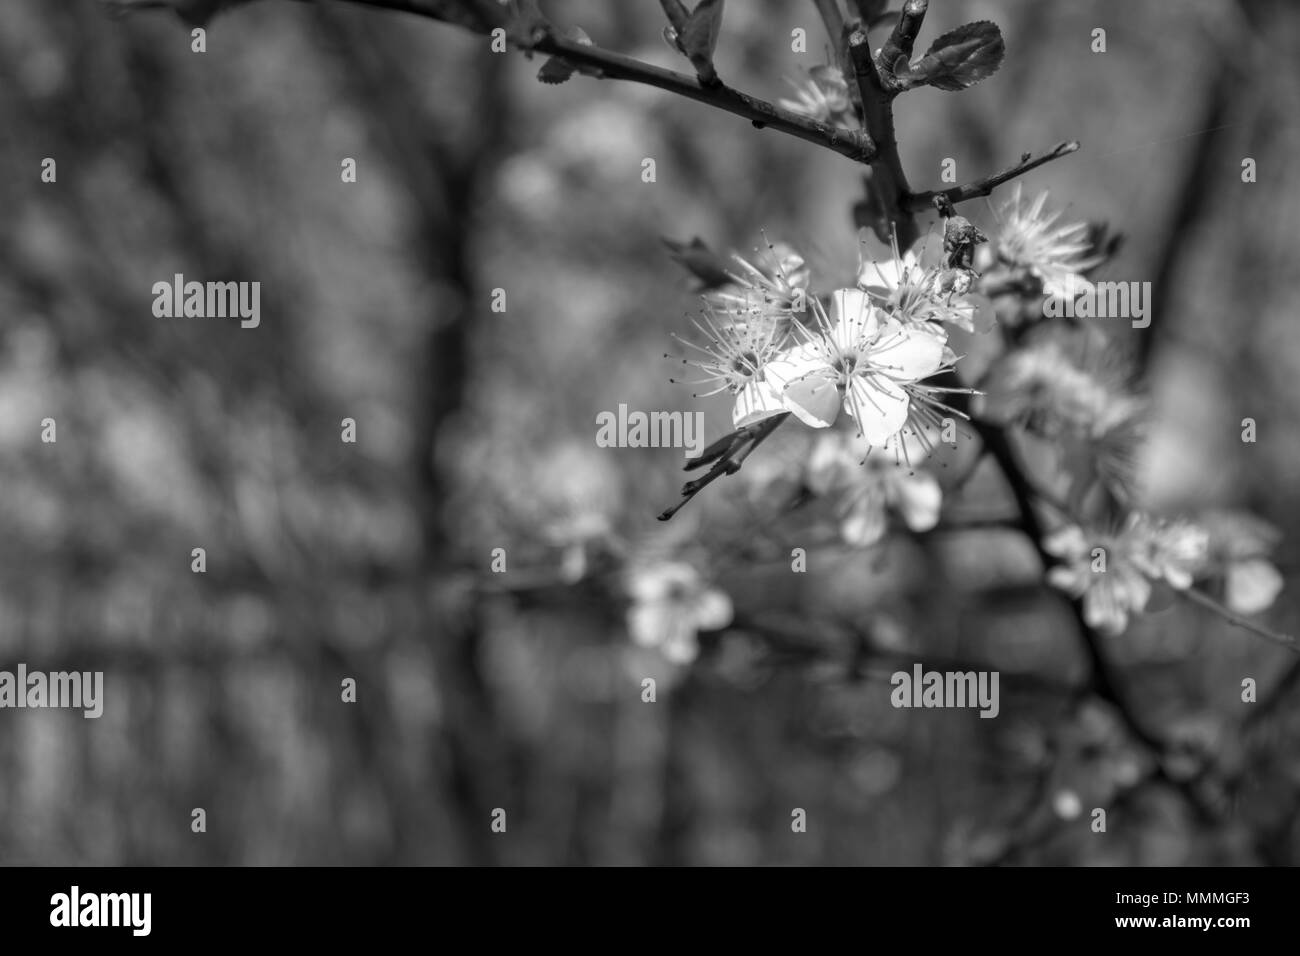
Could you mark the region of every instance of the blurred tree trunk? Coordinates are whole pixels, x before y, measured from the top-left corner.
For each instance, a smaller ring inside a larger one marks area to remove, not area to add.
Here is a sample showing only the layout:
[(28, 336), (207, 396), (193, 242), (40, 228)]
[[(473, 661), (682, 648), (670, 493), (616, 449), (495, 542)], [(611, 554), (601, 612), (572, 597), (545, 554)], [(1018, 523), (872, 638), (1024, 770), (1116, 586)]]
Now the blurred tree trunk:
[(415, 576), (417, 605), (426, 609), (427, 635), (434, 649), (443, 703), (443, 752), (434, 760), (442, 769), (458, 822), (461, 862), (479, 864), (495, 862), (489, 827), (491, 809), (502, 804), (507, 791), (502, 781), (505, 749), (491, 696), (480, 668), (481, 612), (474, 595), (449, 586), (449, 577), (462, 563), (463, 544), (454, 540), (442, 509), (456, 482), (455, 471), (438, 451), (446, 427), (461, 412), (470, 379), (475, 320), (489, 315), (486, 296), (479, 293), (471, 259), (476, 214), (508, 149), (504, 56), (477, 56), (461, 86), (472, 99), (469, 128), (448, 135), (437, 118), (430, 115), (414, 83), (433, 83), (431, 76), (406, 76), (390, 52), (395, 44), (378, 41), (378, 27), (368, 11), (327, 12), (318, 19), (336, 55), (344, 60), (360, 113), (365, 116), (390, 168), (399, 176), (415, 207), (411, 254), (436, 290), (437, 311), (430, 314), (415, 376), (413, 492), (422, 527), (422, 563)]

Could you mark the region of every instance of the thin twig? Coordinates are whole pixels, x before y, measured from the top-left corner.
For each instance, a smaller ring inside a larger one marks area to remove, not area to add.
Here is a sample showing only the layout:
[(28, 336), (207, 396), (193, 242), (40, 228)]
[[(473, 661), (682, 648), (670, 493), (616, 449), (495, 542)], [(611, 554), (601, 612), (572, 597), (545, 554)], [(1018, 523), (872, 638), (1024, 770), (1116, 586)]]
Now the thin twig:
[(936, 197), (942, 196), (954, 204), (990, 195), (995, 188), (1048, 162), (1077, 151), (1081, 146), (1077, 141), (1061, 142), (1047, 152), (1035, 158), (1031, 153), (1023, 153), (1019, 162), (999, 172), (972, 183), (953, 187), (949, 189), (908, 194), (903, 200), (903, 207), (912, 212), (920, 212), (932, 207)]
[(1231, 116), (1237, 64), (1221, 54), (1214, 77), (1205, 95), (1206, 103), (1197, 125), (1198, 130), (1192, 143), (1179, 150), (1188, 156), (1171, 204), (1171, 212), (1152, 279), (1151, 311), (1148, 325), (1136, 339), (1136, 363), (1141, 370), (1149, 368), (1155, 345), (1167, 325), (1166, 318), (1183, 305), (1174, 284), (1179, 270), (1193, 254), (1194, 236), (1201, 235), (1197, 227), (1209, 213), (1210, 205), (1204, 201), (1207, 186), (1225, 156), (1226, 136), (1222, 131), (1228, 127)]
[(1271, 630), (1265, 626), (1240, 615), (1203, 592), (1192, 588), (1178, 592), (1191, 601), (1214, 612), (1228, 623), (1265, 638), (1274, 643), (1286, 648), (1294, 653), (1300, 653), (1300, 641), (1295, 636)]
[(602, 76), (653, 86), (746, 118), (758, 129), (769, 128), (824, 147), (860, 163), (870, 162), (877, 149), (866, 131), (836, 127), (784, 109), (725, 85), (705, 86), (695, 77), (658, 67), (594, 46), (586, 46), (549, 33), (533, 46), (536, 51), (562, 57), (577, 64), (599, 69)]
[(689, 460), (685, 467), (690, 470), (712, 461), (712, 468), (702, 477), (686, 483), (681, 492), (684, 499), (658, 515), (658, 520), (665, 521), (669, 520), (696, 495), (711, 483), (724, 475), (731, 475), (739, 471), (745, 459), (790, 416), (788, 412), (775, 415), (739, 429), (713, 443), (700, 458)]

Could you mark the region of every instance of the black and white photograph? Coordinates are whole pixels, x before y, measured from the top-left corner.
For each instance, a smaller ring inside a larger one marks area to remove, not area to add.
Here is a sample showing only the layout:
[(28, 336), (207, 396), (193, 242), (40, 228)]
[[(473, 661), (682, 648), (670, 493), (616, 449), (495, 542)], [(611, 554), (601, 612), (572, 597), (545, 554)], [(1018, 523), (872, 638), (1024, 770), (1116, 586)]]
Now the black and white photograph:
[(1273, 0), (2, 0), (0, 31), (0, 868), (69, 868), (27, 923), (149, 936), (149, 894), (115, 894), (114, 874), (183, 869), (816, 868), (1109, 870), (1088, 917), (1118, 938), (1158, 926), (1241, 940), (1253, 913), (1229, 874), (1300, 863), (1300, 419), (1300, 3)]

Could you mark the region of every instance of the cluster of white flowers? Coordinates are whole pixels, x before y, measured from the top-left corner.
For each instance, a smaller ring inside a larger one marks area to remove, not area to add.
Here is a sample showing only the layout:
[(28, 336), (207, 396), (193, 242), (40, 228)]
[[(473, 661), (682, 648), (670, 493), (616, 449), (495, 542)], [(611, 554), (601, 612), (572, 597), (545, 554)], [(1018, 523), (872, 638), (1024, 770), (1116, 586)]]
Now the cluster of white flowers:
[[(708, 386), (696, 395), (728, 394), (736, 429), (785, 414), (813, 429), (800, 457), (749, 469), (748, 485), (777, 507), (815, 497), (833, 504), (840, 537), (851, 546), (870, 547), (885, 537), (891, 512), (915, 533), (936, 527), (943, 497), (938, 480), (918, 464), (931, 453), (947, 418), (968, 417), (944, 402), (948, 392), (977, 395), (974, 409), (986, 422), (1018, 426), (1051, 441), (1058, 450), (1057, 466), (1073, 480), (1068, 506), (1053, 502), (1067, 520), (1042, 543), (1055, 562), (1047, 581), (1080, 601), (1086, 624), (1108, 634), (1121, 633), (1160, 587), (1182, 592), (1203, 581), (1220, 588), (1231, 611), (1254, 614), (1267, 608), (1282, 588), (1282, 576), (1267, 558), (1277, 533), (1246, 515), (1160, 522), (1144, 514), (1134, 480), (1136, 449), (1145, 429), (1147, 402), (1131, 390), (1123, 362), (1095, 342), (1095, 330), (1044, 323), (1028, 328), (1021, 313), (1043, 297), (1074, 297), (1089, 290), (1088, 273), (1101, 261), (1086, 223), (1060, 223), (1060, 213), (1047, 208), (1047, 193), (1027, 200), (1018, 188), (998, 212), (992, 242), (960, 216), (946, 216), (942, 257), (927, 257), (926, 241), (881, 261), (861, 261), (853, 283), (816, 290), (805, 258), (788, 246), (775, 244), (752, 262), (736, 257), (729, 284), (706, 293), (703, 313), (693, 322), (703, 340), (679, 339), (691, 353), (681, 360), (703, 376), (688, 384)], [(637, 578), (631, 622), (639, 643), (657, 645), (676, 661), (693, 658), (694, 631), (721, 625), (724, 595), (704, 586), (697, 572), (673, 564)], [(1004, 324), (1000, 357), (984, 353), (980, 389), (941, 386), (934, 380), (962, 360), (950, 345), (950, 335), (989, 332), (996, 319)], [(828, 66), (812, 72), (797, 101), (781, 104), (829, 122), (851, 107), (840, 73)], [(1073, 513), (1099, 484), (1110, 525), (1089, 527), (1096, 518)]]
[(1091, 287), (1084, 274), (1102, 262), (1102, 258), (1094, 253), (1088, 224), (1084, 222), (1059, 223), (1061, 212), (1046, 209), (1049, 193), (1043, 192), (1031, 199), (1024, 198), (1020, 183), (1016, 183), (1010, 199), (996, 210), (997, 227), (995, 239), (978, 257), (976, 267), (983, 271), (997, 264), (1036, 280), (1045, 295), (1057, 297), (1075, 297)]
[(1049, 583), (1082, 600), (1085, 623), (1111, 635), (1121, 633), (1127, 626), (1129, 617), (1146, 609), (1154, 584), (1161, 582), (1177, 590), (1187, 590), (1206, 565), (1210, 538), (1205, 530), (1187, 521), (1158, 522), (1139, 514), (1133, 514), (1119, 531), (1089, 534), (1076, 525), (1067, 525), (1047, 538), (1043, 547), (1061, 561), (1048, 574)]
[(682, 341), (695, 354), (682, 360), (704, 375), (688, 384), (711, 386), (702, 395), (726, 392), (734, 396), (733, 421), (738, 428), (786, 412), (812, 428), (828, 428), (842, 411), (852, 418), (858, 436), (870, 447), (900, 450), (903, 435), (927, 435), (947, 416), (960, 416), (941, 400), (947, 389), (924, 381), (951, 368), (958, 358), (948, 346), (948, 325), (973, 329), (977, 306), (956, 289), (949, 268), (922, 268), (916, 252), (861, 266), (856, 285), (832, 290), (824, 299), (809, 288), (810, 275), (802, 257), (785, 247), (771, 246), (766, 270), (739, 258), (733, 285), (707, 297), (703, 315), (694, 322), (703, 342)]
[(1049, 438), (1058, 438), (1064, 433), (1074, 433), (1098, 439), (1142, 414), (1145, 403), (1124, 390), (1116, 375), (1108, 375), (1101, 369), (1090, 371), (1075, 363), (1059, 340), (1047, 339), (1010, 353), (999, 363), (990, 379), (983, 401), (984, 409), (996, 420), (1021, 424)]
[(681, 561), (661, 560), (630, 567), (626, 573), (625, 586), (631, 601), (627, 616), (629, 632), (637, 646), (658, 648), (669, 661), (678, 664), (691, 663), (699, 653), (698, 634), (700, 630), (717, 630), (731, 623), (733, 615), (732, 602), (726, 593), (708, 585), (694, 566)]

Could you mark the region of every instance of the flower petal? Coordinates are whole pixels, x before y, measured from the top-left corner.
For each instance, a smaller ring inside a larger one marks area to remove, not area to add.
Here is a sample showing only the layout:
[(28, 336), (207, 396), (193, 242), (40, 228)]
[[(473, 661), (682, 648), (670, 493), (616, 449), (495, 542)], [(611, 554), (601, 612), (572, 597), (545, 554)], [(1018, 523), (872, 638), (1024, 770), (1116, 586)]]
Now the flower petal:
[(831, 433), (818, 437), (807, 458), (804, 477), (808, 487), (814, 494), (824, 495), (846, 483), (854, 463), (852, 456), (847, 453), (840, 435)]
[(906, 393), (900, 386), (884, 375), (855, 375), (851, 381), (845, 403), (846, 408), (857, 421), (864, 437), (869, 444), (880, 447), (899, 432), (907, 420), (910, 402)]
[(1117, 636), (1126, 629), (1128, 621), (1128, 609), (1117, 603), (1109, 601), (1097, 588), (1089, 591), (1083, 596), (1084, 618), (1086, 625), (1110, 636)]
[(909, 474), (899, 467), (892, 483), (896, 508), (910, 530), (918, 532), (931, 530), (938, 523), (942, 500), (941, 488), (934, 476), (924, 470)]
[[(864, 291), (854, 288), (846, 288), (833, 291), (831, 301), (831, 319), (836, 326), (849, 322), (857, 328), (864, 328), (868, 335), (875, 331), (874, 325), (877, 321), (868, 296)], [(871, 323), (870, 327), (864, 324)]]
[(627, 612), (627, 622), (630, 635), (637, 646), (652, 647), (662, 644), (667, 637), (673, 622), (674, 610), (672, 605), (666, 602), (658, 601), (634, 604)]
[(1073, 561), (1078, 560), (1088, 552), (1088, 542), (1083, 530), (1076, 525), (1066, 525), (1047, 535), (1043, 540), (1042, 544), (1045, 551), (1051, 555)]
[(1080, 595), (1087, 589), (1085, 580), (1080, 576), (1089, 572), (1080, 572), (1076, 566), (1057, 565), (1048, 570), (1046, 578), (1051, 585), (1061, 590), (1076, 596)]
[(840, 526), (841, 535), (846, 543), (856, 547), (869, 547), (883, 538), (887, 528), (883, 496), (868, 493), (860, 496), (853, 504), (843, 519)]
[(898, 288), (902, 281), (904, 271), (904, 267), (898, 260), (891, 258), (884, 261), (861, 261), (857, 279), (858, 288), (880, 290), (888, 292)]
[(648, 603), (666, 600), (674, 589), (684, 589), (696, 586), (699, 580), (699, 575), (691, 565), (678, 561), (664, 561), (655, 563), (635, 566), (630, 569), (626, 581), (626, 589), (633, 601), (639, 603)]
[(751, 381), (737, 395), (733, 413), (733, 425), (738, 428), (786, 411), (779, 394), (766, 381)]
[(764, 365), (762, 369), (764, 380), (779, 393), (791, 382), (817, 371), (831, 372), (825, 360), (824, 353), (814, 342), (805, 342), (779, 354)]
[(902, 381), (915, 381), (934, 374), (943, 362), (944, 339), (928, 331), (906, 327), (891, 321), (881, 332), (869, 353), (872, 364), (893, 378)]
[(694, 625), (701, 630), (718, 630), (730, 625), (734, 612), (732, 601), (726, 593), (718, 589), (711, 588), (702, 592), (694, 602)]
[(829, 369), (823, 368), (788, 383), (782, 391), (782, 398), (785, 408), (810, 427), (820, 428), (827, 427), (835, 420), (842, 402), (835, 375)]
[(661, 650), (665, 657), (672, 663), (682, 665), (688, 664), (695, 660), (699, 652), (697, 633), (683, 617), (661, 645)]
[(1270, 606), (1283, 586), (1283, 578), (1276, 568), (1265, 559), (1257, 558), (1229, 564), (1226, 575), (1225, 588), (1226, 603), (1235, 613), (1251, 615), (1262, 612)]

